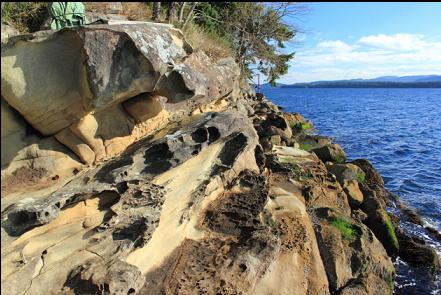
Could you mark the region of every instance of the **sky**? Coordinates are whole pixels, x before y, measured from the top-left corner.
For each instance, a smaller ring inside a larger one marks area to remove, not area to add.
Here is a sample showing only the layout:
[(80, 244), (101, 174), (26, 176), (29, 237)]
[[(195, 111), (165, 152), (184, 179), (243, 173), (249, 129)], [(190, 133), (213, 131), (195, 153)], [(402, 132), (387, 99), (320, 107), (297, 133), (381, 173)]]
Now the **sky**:
[(401, 76), (412, 75), (441, 74), (441, 3), (429, 2), (400, 3), (394, 2), (384, 3), (361, 3), (333, 2), (335, 3), (307, 3), (308, 13), (292, 20), (286, 20), (295, 23), (301, 31), (294, 39), (286, 44), (285, 51), (296, 52), (295, 57), (290, 63), (289, 72), (277, 81), (281, 83), (289, 83), (360, 78), (373, 78), (381, 76)]

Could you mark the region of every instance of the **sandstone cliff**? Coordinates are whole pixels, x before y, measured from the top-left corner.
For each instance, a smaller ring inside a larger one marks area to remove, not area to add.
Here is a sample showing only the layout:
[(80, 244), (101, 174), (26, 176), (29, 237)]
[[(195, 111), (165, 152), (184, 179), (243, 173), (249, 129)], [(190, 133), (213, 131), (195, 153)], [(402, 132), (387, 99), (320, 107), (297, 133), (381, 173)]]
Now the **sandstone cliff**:
[(394, 228), (385, 208), (389, 195), (379, 174), (366, 159), (347, 163), (345, 152), (328, 138), (305, 133), (305, 126), (312, 126), (301, 115), (284, 113), (264, 97), (257, 95), (240, 78), (239, 70), (233, 59), (211, 60), (201, 52), (194, 52), (179, 31), (168, 25), (134, 22), (119, 23), (16, 36), (2, 41), (2, 207), (2, 293), (12, 294), (392, 294), (395, 272), (391, 257), (400, 250)]

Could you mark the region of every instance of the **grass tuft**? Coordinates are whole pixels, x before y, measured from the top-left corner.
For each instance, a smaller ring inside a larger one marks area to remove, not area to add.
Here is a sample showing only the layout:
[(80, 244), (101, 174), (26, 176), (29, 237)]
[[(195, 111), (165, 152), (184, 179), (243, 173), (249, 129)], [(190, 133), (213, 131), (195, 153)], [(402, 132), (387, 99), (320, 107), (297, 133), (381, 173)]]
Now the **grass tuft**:
[(193, 23), (189, 23), (184, 32), (184, 36), (187, 42), (189, 42), (195, 51), (202, 51), (214, 61), (218, 61), (219, 59), (234, 56), (229, 41), (213, 32), (208, 31)]
[(363, 172), (358, 172), (357, 175), (357, 179), (359, 183), (364, 184), (365, 182), (365, 173)]
[(308, 143), (301, 143), (299, 147), (301, 149), (307, 151), (309, 151), (313, 149), (313, 145)]
[(342, 218), (332, 217), (331, 220), (331, 224), (339, 230), (343, 238), (343, 239), (350, 240), (354, 239), (356, 234), (356, 230), (353, 225), (349, 222)]
[(312, 129), (312, 124), (308, 122), (298, 122), (292, 121), (288, 123), (290, 124), (289, 125), (294, 132), (302, 132), (306, 131), (310, 129)]
[(9, 24), (16, 29), (21, 33), (26, 33), (38, 31), (43, 23), (46, 19), (48, 15), (47, 8), (50, 2), (1, 2), (1, 22)]

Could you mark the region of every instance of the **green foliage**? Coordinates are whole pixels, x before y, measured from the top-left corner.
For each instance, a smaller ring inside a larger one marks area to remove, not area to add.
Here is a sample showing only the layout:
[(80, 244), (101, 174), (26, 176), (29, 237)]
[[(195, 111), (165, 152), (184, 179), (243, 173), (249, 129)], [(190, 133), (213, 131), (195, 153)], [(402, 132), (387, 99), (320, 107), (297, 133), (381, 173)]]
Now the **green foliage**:
[(357, 232), (354, 226), (349, 222), (342, 218), (335, 217), (331, 217), (331, 224), (339, 230), (343, 238), (343, 239), (350, 240), (354, 239)]
[(252, 77), (255, 69), (267, 76), (270, 83), (274, 85), (277, 78), (287, 73), (288, 69), (288, 62), (294, 57), (294, 53), (283, 53), (279, 51), (285, 47), (284, 43), (295, 36), (296, 30), (291, 26), (284, 22), (284, 18), (287, 14), (287, 11), (292, 11), (293, 4), (286, 2), (275, 5), (269, 5), (264, 3), (254, 2), (202, 2), (197, 6), (198, 16), (195, 20), (196, 23), (208, 31), (213, 32), (226, 39), (230, 42), (233, 49), (236, 60), (240, 67), (243, 75), (248, 78)]
[(1, 13), (1, 23), (8, 23), (22, 33), (32, 32), (37, 31), (46, 19), (48, 15), (47, 9), (49, 2), (2, 2)]

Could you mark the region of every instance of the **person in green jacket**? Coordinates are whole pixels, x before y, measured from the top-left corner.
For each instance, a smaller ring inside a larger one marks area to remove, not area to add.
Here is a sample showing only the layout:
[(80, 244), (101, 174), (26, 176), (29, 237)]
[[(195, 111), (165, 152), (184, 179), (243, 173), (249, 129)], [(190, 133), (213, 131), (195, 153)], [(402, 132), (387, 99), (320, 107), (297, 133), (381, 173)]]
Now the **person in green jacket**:
[(49, 12), (52, 18), (50, 29), (54, 30), (58, 30), (67, 27), (73, 27), (82, 26), (86, 24), (85, 9), (85, 5), (81, 2), (52, 2), (49, 7)]

